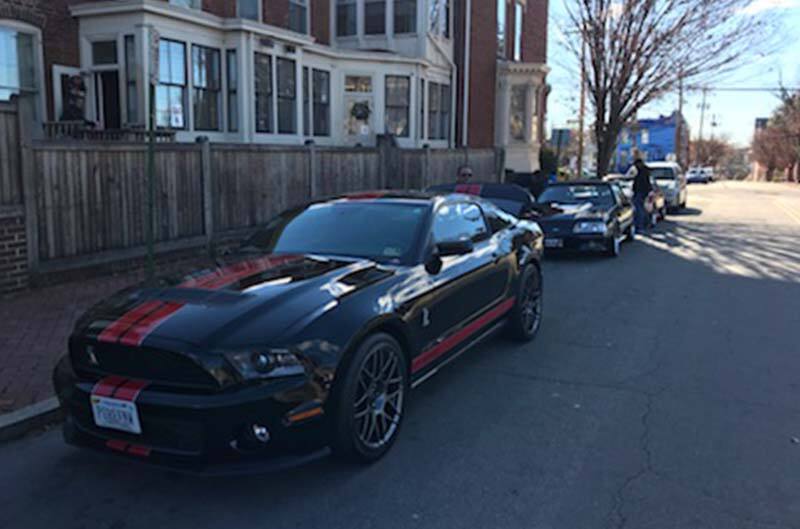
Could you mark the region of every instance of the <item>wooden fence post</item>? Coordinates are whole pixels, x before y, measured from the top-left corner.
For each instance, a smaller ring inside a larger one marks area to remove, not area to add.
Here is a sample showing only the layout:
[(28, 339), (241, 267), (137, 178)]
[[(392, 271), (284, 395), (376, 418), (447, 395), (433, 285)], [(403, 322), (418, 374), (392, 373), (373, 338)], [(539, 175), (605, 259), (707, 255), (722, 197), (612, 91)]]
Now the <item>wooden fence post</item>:
[(17, 97), (18, 135), (19, 139), (21, 179), (25, 217), (28, 267), (29, 275), (32, 279), (38, 272), (40, 256), (39, 255), (39, 228), (38, 211), (36, 197), (36, 166), (32, 142), (35, 135), (33, 129), (35, 122), (33, 105), (35, 104), (32, 96)]
[(215, 224), (214, 220), (215, 206), (214, 201), (213, 172), (211, 143), (207, 137), (202, 137), (197, 140), (201, 147), (201, 162), (203, 197), (203, 207), (204, 229), (206, 240), (206, 248), (209, 254), (213, 256), (215, 248)]
[(316, 145), (313, 141), (309, 141), (307, 145), (308, 149), (307, 151), (308, 163), (309, 189), (309, 198), (313, 199), (317, 197), (318, 187), (318, 163)]

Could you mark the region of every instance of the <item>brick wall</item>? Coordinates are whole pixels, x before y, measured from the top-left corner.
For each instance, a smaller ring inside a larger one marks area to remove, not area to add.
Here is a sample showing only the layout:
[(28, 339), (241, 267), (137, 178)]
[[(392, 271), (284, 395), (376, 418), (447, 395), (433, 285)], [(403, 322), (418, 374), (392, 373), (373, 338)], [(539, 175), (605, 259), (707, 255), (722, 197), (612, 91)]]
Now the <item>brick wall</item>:
[(548, 7), (548, 0), (529, 0), (523, 20), (523, 29), (522, 58), (523, 62), (538, 63), (547, 63), (547, 57)]
[(28, 286), (27, 250), (24, 216), (22, 208), (8, 208), (0, 207), (0, 295), (23, 289)]
[(279, 27), (287, 28), (289, 24), (289, 0), (264, 0), (263, 5), (263, 17), (265, 23)]
[(497, 61), (496, 57), (497, 45), (496, 25), (497, 15), (496, 1), (477, 1), (473, 0), (471, 18), (471, 40), (469, 120), (469, 146), (478, 148), (493, 147), (495, 143), (494, 119), (495, 113), (496, 72)]
[(235, 0), (203, 0), (203, 10), (221, 17), (230, 18), (236, 16), (236, 4)]
[(330, 44), (330, 27), (331, 5), (329, 0), (312, 0), (310, 5), (311, 11), (311, 35), (317, 39), (317, 41), (323, 44)]

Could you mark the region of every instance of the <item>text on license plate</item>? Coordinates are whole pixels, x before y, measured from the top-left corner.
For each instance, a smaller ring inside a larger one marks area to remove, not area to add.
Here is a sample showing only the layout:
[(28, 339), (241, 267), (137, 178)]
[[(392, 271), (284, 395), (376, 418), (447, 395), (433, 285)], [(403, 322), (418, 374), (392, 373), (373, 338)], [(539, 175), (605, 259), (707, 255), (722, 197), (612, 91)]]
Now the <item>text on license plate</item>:
[(137, 408), (134, 402), (127, 401), (111, 398), (95, 396), (91, 396), (91, 403), (95, 424), (100, 427), (109, 428), (136, 434), (141, 434), (141, 427)]
[(545, 241), (545, 246), (548, 248), (563, 248), (563, 239), (557, 238), (546, 238)]

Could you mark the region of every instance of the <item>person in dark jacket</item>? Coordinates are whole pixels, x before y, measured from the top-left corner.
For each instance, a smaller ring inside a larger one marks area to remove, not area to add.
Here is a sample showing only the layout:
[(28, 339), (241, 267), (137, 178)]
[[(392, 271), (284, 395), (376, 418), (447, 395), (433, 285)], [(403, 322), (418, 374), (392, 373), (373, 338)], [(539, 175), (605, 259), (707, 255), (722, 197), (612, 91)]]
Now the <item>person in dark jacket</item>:
[(636, 171), (633, 187), (633, 199), (635, 210), (635, 222), (636, 230), (640, 232), (646, 232), (648, 224), (648, 215), (646, 209), (647, 196), (652, 192), (651, 175), (650, 170), (641, 158), (637, 158), (634, 163), (634, 167)]

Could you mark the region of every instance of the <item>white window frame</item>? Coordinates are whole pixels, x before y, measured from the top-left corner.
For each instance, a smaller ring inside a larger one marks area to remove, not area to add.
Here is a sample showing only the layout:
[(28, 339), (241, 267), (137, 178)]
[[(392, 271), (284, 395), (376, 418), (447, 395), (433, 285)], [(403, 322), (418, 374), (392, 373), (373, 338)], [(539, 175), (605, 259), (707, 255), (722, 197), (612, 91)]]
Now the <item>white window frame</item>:
[(521, 2), (517, 0), (514, 4), (514, 28), (512, 47), (512, 58), (514, 62), (522, 62), (522, 52), (524, 28), (525, 5)]
[(52, 67), (52, 74), (53, 92), (54, 104), (53, 108), (54, 116), (53, 115), (54, 121), (59, 120), (64, 108), (64, 98), (65, 94), (63, 94), (60, 79), (62, 75), (75, 76), (80, 76), (81, 72), (80, 68), (76, 67), (54, 64)]
[[(263, 17), (263, 0), (256, 0), (258, 12), (258, 18), (257, 22), (263, 23), (264, 18)], [(242, 18), (240, 14), (240, 4), (241, 0), (236, 0), (236, 14), (237, 18)], [(252, 20), (248, 18), (247, 20)]]
[(311, 9), (310, 0), (288, 0), (290, 4), (294, 4), (305, 8), (306, 28), (306, 32), (300, 34), (311, 35)]
[(47, 121), (46, 91), (44, 69), (44, 65), (43, 44), (41, 30), (37, 27), (20, 21), (9, 19), (0, 19), (0, 27), (7, 28), (17, 32), (29, 33), (33, 35), (34, 43), (34, 48), (35, 71), (37, 78), (37, 84), (38, 96), (36, 99), (36, 105), (37, 117), (39, 121)]

